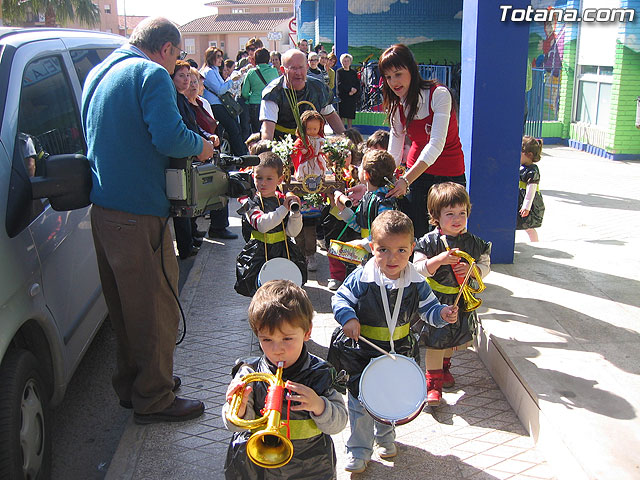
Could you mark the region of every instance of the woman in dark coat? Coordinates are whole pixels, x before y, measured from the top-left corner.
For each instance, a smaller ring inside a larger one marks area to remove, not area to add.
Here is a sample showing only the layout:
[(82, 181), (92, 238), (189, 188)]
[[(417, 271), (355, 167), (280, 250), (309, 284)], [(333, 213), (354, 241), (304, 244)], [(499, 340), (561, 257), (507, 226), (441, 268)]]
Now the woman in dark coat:
[(340, 60), (342, 67), (336, 71), (336, 86), (340, 100), (339, 107), (339, 115), (346, 124), (348, 129), (352, 127), (352, 122), (355, 117), (357, 103), (360, 91), (360, 83), (356, 71), (350, 68), (352, 63), (353, 57), (347, 53), (340, 55)]

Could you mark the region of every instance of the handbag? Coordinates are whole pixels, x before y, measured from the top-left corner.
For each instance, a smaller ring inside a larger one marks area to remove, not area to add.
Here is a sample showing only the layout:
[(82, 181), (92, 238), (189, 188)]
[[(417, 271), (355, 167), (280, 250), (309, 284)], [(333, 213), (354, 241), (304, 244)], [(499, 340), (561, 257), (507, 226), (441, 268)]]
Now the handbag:
[(223, 94), (218, 96), (222, 104), (230, 115), (235, 118), (243, 111), (243, 107), (234, 99), (230, 92), (226, 92)]
[(217, 97), (230, 115), (235, 118), (243, 111), (243, 107), (233, 98), (232, 94), (228, 91), (220, 95), (219, 95), (205, 85), (206, 89)]

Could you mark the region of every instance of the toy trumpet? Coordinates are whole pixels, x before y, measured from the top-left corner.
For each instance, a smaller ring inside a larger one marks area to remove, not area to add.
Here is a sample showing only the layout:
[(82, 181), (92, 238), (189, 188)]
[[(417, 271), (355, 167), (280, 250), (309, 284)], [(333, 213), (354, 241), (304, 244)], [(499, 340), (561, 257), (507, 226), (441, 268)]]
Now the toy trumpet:
[[(289, 208), (291, 212), (298, 212), (300, 209), (300, 204), (299, 202), (294, 200), (290, 203), (290, 207)], [(290, 192), (289, 192), (285, 195), (288, 197), (290, 196), (294, 196), (296, 195)]]
[[(456, 250), (453, 254), (466, 260), (470, 266), (466, 275), (460, 275), (454, 274), (460, 286), (460, 290), (455, 301), (456, 306), (461, 295), (465, 302), (464, 311), (468, 312), (476, 309), (482, 304), (482, 300), (474, 297), (473, 293), (481, 293), (486, 288), (482, 280), (480, 272), (477, 267), (475, 259), (465, 252), (461, 250)], [(478, 284), (478, 288), (474, 288), (469, 285), (469, 281), (472, 273), (473, 273)], [(451, 250), (444, 234), (440, 237), (447, 251)]]
[[(242, 377), (242, 382), (246, 385), (233, 395), (227, 415), (227, 419), (236, 426), (251, 430), (264, 426), (264, 428), (253, 433), (247, 443), (246, 449), (249, 459), (257, 465), (266, 468), (276, 468), (286, 465), (291, 459), (293, 455), (293, 446), (291, 440), (279, 432), (282, 425), (281, 418), (281, 411), (284, 394), (284, 384), (282, 377), (284, 362), (279, 362), (276, 374), (257, 372), (248, 374)], [(239, 418), (238, 413), (247, 383), (261, 381), (270, 383), (266, 397), (263, 416), (252, 420), (246, 420)]]
[[(352, 208), (353, 204), (352, 200), (345, 194), (340, 192), (340, 196), (339, 194), (336, 198), (335, 197), (336, 203), (340, 203), (342, 205), (346, 208)], [(338, 192), (337, 189), (336, 192)], [(335, 191), (334, 194), (335, 196)]]

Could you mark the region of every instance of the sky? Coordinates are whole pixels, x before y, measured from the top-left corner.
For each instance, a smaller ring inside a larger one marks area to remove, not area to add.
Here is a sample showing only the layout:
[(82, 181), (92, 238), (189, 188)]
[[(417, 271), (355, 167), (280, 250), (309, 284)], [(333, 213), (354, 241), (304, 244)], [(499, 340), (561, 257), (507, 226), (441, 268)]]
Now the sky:
[(126, 15), (149, 16), (163, 16), (181, 25), (186, 23), (194, 19), (214, 14), (216, 13), (216, 8), (204, 6), (211, 1), (203, 0), (117, 0), (118, 10), (119, 15), (123, 15), (126, 7)]

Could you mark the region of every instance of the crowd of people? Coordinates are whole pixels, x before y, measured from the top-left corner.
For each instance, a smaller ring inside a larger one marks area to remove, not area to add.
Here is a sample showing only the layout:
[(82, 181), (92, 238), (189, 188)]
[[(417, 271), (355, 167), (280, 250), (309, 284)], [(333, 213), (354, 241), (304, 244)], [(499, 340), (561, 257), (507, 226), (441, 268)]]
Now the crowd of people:
[[(350, 54), (340, 55), (341, 68), (334, 70), (338, 58), (318, 45), (312, 52), (306, 39), (282, 54), (268, 51), (257, 37), (250, 39), (234, 61), (214, 46), (206, 50), (202, 67), (184, 60), (179, 30), (165, 18), (148, 18), (137, 26), (128, 42), (89, 73), (83, 93), (83, 123), (93, 178), (92, 228), (105, 299), (118, 344), (113, 386), (123, 407), (133, 409), (136, 423), (177, 422), (193, 419), (204, 413), (204, 403), (175, 396), (182, 380), (173, 375), (173, 356), (179, 316), (177, 297), (178, 265), (167, 224), (169, 209), (164, 176), (170, 158), (194, 157), (207, 162), (225, 140), (234, 155), (255, 154), (261, 161), (252, 170), (255, 195), (241, 199), (242, 232), (246, 245), (237, 256), (235, 290), (252, 299), (248, 319), (264, 354), (259, 358), (243, 359), (234, 368), (223, 411), (224, 424), (233, 431), (225, 466), (226, 478), (262, 478), (265, 469), (246, 459), (250, 433), (228, 421), (229, 404), (240, 394), (236, 416), (249, 420), (260, 416), (266, 401), (277, 402), (261, 383), (244, 389), (243, 375), (249, 372), (275, 373), (281, 369), (290, 402), (289, 434), (294, 447), (293, 459), (277, 470), (282, 478), (335, 478), (336, 458), (331, 437), (349, 425), (347, 472), (364, 472), (375, 449), (382, 459), (397, 456), (394, 425), (371, 416), (359, 401), (359, 380), (368, 363), (386, 350), (420, 361), (418, 345), (426, 345), (425, 372), (428, 405), (439, 406), (443, 389), (455, 385), (451, 369), (453, 351), (471, 346), (478, 319), (466, 296), (481, 291), (482, 279), (489, 273), (491, 244), (466, 230), (471, 209), (455, 107), (448, 88), (420, 77), (412, 52), (404, 45), (393, 45), (381, 54), (379, 64), (390, 131), (378, 130), (366, 140), (352, 127), (359, 85)], [(313, 306), (303, 288), (309, 272), (317, 270), (317, 247), (330, 250), (335, 241), (364, 254), (360, 265), (336, 254), (328, 257), (333, 311), (338, 327), (332, 338), (328, 361), (310, 354), (304, 346), (312, 331)], [(522, 147), (518, 228), (526, 229), (532, 239), (545, 211), (538, 185), (541, 142), (525, 137)], [(347, 146), (340, 174), (344, 188), (315, 202), (280, 189), (286, 177), (303, 183), (323, 181), (331, 166), (323, 146), (333, 143)], [(212, 212), (209, 232), (199, 231), (194, 219), (173, 218), (179, 259), (195, 255), (203, 237), (235, 238), (229, 227), (227, 209)], [(300, 273), (300, 286), (286, 279), (260, 283), (261, 268), (273, 258), (287, 258)], [(291, 156), (293, 171), (273, 150), (274, 142), (288, 135), (296, 137)], [(345, 370), (347, 382), (338, 382), (335, 370)], [(324, 138), (326, 123), (335, 136)], [(346, 405), (339, 392), (348, 392)]]

